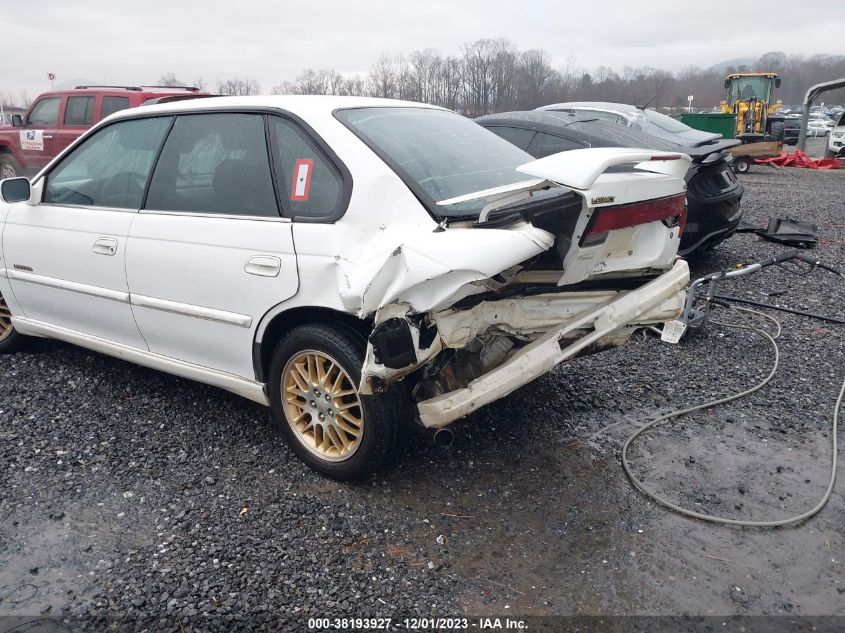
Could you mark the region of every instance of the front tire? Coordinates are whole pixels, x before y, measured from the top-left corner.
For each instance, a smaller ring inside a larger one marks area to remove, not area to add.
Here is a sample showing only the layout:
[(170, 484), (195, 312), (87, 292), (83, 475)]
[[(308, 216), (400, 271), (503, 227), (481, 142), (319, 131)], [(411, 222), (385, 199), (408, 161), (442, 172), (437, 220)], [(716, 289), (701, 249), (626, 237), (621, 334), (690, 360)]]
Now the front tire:
[(22, 171), (15, 160), (9, 154), (0, 154), (0, 180), (17, 177), (22, 175)]
[(331, 478), (344, 481), (360, 479), (378, 470), (393, 454), (398, 434), (402, 401), (395, 387), (382, 394), (362, 397), (358, 392), (367, 341), (358, 333), (345, 327), (325, 324), (314, 324), (295, 327), (276, 345), (269, 370), (269, 392), (274, 423), (282, 431), (295, 453), (313, 469)]
[(25, 347), (30, 339), (15, 330), (11, 320), (11, 313), (5, 300), (0, 293), (0, 354), (9, 354), (20, 350)]

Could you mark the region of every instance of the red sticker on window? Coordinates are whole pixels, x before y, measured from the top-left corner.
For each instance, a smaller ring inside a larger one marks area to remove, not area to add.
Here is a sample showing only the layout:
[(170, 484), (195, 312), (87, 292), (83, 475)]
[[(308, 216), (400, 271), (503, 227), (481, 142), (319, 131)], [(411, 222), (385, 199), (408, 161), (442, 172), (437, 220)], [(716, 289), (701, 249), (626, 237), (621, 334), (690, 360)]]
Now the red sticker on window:
[(295, 164), (293, 180), (291, 191), (291, 201), (308, 201), (310, 186), (314, 162), (312, 159), (298, 159)]

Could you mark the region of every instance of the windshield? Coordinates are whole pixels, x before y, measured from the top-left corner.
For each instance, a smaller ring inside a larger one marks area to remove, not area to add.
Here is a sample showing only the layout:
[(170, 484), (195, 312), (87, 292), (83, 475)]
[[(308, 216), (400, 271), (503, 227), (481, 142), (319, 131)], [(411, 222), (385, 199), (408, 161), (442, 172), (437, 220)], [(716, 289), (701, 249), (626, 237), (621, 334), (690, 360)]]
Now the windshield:
[(467, 118), (450, 111), (425, 108), (399, 107), (374, 107), (340, 110), (335, 115), (372, 148), (406, 183), (427, 205), (432, 213), (439, 216), (456, 216), (477, 215), (486, 203), (483, 199), (437, 207), (437, 202), (487, 189), (529, 180), (527, 176), (516, 171), (516, 167), (534, 160), (530, 155)]
[(742, 77), (731, 80), (728, 96), (728, 101), (731, 105), (737, 101), (743, 101), (751, 99), (755, 99), (769, 102), (772, 80), (764, 76), (758, 76), (756, 77)]
[(645, 109), (644, 113), (647, 119), (652, 123), (669, 132), (676, 133), (682, 133), (690, 131), (693, 129), (680, 121), (658, 112), (652, 109)]

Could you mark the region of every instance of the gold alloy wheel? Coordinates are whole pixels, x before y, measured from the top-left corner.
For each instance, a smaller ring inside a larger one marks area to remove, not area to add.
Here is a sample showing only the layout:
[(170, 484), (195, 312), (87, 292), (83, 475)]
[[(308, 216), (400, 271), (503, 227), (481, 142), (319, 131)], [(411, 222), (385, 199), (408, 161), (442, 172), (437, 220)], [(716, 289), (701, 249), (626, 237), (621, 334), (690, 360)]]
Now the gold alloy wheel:
[(13, 328), (11, 320), (11, 314), (6, 302), (0, 294), (0, 341), (2, 341), (9, 337), (13, 331)]
[(356, 388), (351, 378), (335, 359), (322, 352), (314, 350), (304, 350), (291, 358), (284, 367), (281, 378), (283, 405), (286, 420), (299, 440), (310, 452), (327, 461), (339, 462), (350, 458), (359, 447), (364, 428), (363, 408)]

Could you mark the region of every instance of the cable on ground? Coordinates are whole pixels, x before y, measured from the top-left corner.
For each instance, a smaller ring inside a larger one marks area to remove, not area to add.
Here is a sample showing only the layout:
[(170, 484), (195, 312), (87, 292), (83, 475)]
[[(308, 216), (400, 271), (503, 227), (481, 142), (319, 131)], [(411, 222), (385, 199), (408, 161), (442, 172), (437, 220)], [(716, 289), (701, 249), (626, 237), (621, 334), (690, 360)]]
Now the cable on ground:
[(716, 516), (688, 509), (673, 502), (650, 488), (632, 472), (628, 459), (628, 450), (632, 443), (640, 436), (661, 423), (686, 414), (727, 403), (757, 392), (772, 380), (778, 369), (780, 362), (780, 352), (777, 342), (782, 330), (781, 325), (774, 317), (755, 310), (730, 306), (726, 306), (732, 311), (749, 313), (761, 316), (774, 323), (777, 332), (773, 335), (758, 326), (735, 323), (728, 323), (712, 320), (712, 322), (725, 327), (748, 330), (765, 338), (770, 344), (774, 353), (774, 360), (771, 371), (760, 383), (736, 394), (667, 413), (650, 421), (635, 431), (623, 445), (621, 458), (623, 467), (628, 477), (634, 486), (654, 502), (685, 516), (719, 524), (749, 527), (777, 527), (791, 525), (807, 520), (818, 513), (828, 503), (834, 488), (838, 461), (837, 454), (837, 437), (839, 416), (845, 394), (845, 380), (844, 380), (834, 407), (831, 436), (832, 450), (829, 482), (825, 492), (817, 504), (803, 513), (783, 519), (764, 521), (741, 520)]

